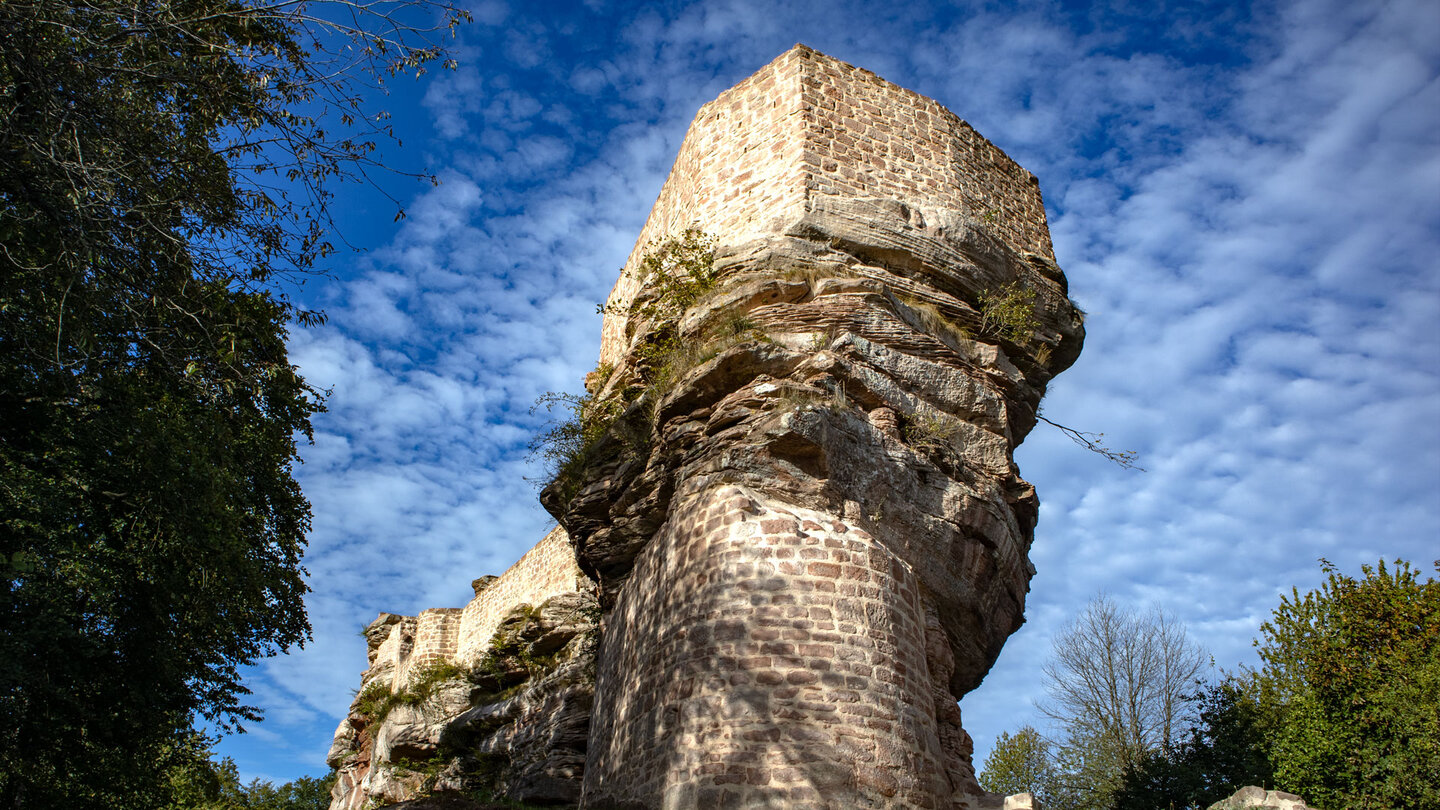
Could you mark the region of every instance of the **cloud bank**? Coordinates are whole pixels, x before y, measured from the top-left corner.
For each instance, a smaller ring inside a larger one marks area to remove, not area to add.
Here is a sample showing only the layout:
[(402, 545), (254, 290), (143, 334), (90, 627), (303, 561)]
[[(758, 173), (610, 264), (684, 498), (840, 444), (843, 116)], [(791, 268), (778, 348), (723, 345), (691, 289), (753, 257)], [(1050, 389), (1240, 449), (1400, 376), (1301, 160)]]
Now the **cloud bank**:
[(324, 771), (323, 756), (365, 662), (359, 629), (381, 610), (406, 613), (468, 601), (470, 579), (505, 569), (551, 524), (536, 502), (525, 446), (546, 418), (530, 408), (543, 391), (576, 391), (598, 354), (598, 304), (612, 286), (697, 108), (799, 40), (939, 100), (1040, 176), (1058, 258), (1089, 321), (1081, 360), (1050, 387), (1045, 415), (1140, 453), (1144, 474), (1117, 469), (1042, 424), (1019, 450), (1018, 463), (1043, 500), (1027, 619), (982, 687), (961, 703), (980, 764), (996, 733), (1039, 722), (1040, 670), (1052, 637), (1099, 591), (1133, 607), (1158, 606), (1179, 618), (1225, 668), (1253, 661), (1249, 643), (1282, 594), (1319, 584), (1319, 556), (1349, 571), (1385, 556), (1429, 564), (1440, 512), (1440, 9), (1420, 1), (1167, 4), (1082, 13), (1033, 2), (1004, 12), (991, 5), (730, 2), (647, 5), (593, 2), (557, 7), (485, 2), (460, 38), (461, 68), (416, 86), (405, 143), (424, 152), (445, 181), (406, 202), (407, 219), (390, 231), (359, 234), (375, 247), (306, 293), (330, 314), (330, 325), (293, 334), (292, 357), (313, 384), (332, 391), (298, 475), (316, 512), (309, 550), (311, 645), (253, 668), (247, 679), (268, 720), (220, 746), (250, 776), (283, 780)]

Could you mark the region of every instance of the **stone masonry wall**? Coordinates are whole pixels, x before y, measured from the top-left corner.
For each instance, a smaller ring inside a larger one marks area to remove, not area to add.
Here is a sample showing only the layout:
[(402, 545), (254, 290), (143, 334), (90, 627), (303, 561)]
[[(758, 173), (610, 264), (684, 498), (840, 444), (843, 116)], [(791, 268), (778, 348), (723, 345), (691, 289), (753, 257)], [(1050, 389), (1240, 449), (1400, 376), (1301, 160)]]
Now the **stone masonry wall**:
[[(802, 52), (799, 48), (784, 53), (768, 66), (702, 106), (685, 137), (671, 171), (610, 296), (609, 303), (624, 305), (642, 288), (636, 272), (640, 262), (653, 243), (694, 226), (708, 233), (744, 238), (774, 231), (804, 210), (805, 181), (800, 159), (802, 152), (798, 61)], [(612, 362), (625, 350), (622, 318), (607, 317), (602, 332), (601, 361)]]
[(889, 82), (872, 73), (807, 49), (796, 53), (803, 109), (807, 202), (825, 195), (895, 199), (920, 207), (954, 207), (959, 202), (1014, 249), (1055, 260), (1037, 178), (938, 102)]
[[(1055, 259), (1037, 178), (939, 103), (889, 82), (872, 73), (798, 45), (700, 109), (683, 142), (678, 156), (607, 303), (614, 312), (632, 300), (642, 286), (636, 268), (653, 243), (694, 226), (733, 245), (764, 235), (781, 233), (824, 197), (895, 199), (919, 207), (962, 208), (1016, 249)], [(602, 328), (601, 362), (614, 363), (626, 350), (625, 318), (610, 315)]]
[(660, 806), (669, 808), (779, 806), (827, 806), (843, 797), (850, 807), (933, 807), (951, 795), (932, 695), (937, 687), (927, 664), (925, 613), (916, 576), (909, 566), (860, 528), (828, 514), (774, 502), (740, 487), (730, 486), (690, 492), (639, 558), (632, 578), (607, 620), (596, 693), (612, 697), (595, 706), (585, 790), (586, 804), (602, 808), (635, 796), (663, 797)]
[(436, 608), (423, 611), (417, 616), (412, 652), (403, 660), (395, 683), (407, 683), (412, 674), (436, 663), (454, 659), (460, 627), (461, 608)]
[[(593, 679), (573, 677), (593, 659), (593, 652), (571, 650), (575, 636), (594, 631), (575, 607), (593, 603), (594, 584), (581, 571), (567, 533), (556, 527), (500, 576), (477, 580), (477, 595), (463, 608), (431, 608), (412, 618), (384, 612), (366, 628), (369, 663), (347, 716), (339, 723), (326, 759), (338, 774), (331, 796), (331, 810), (356, 810), (411, 799), (429, 789), (462, 790), (472, 776), (491, 789), (503, 774), (503, 786), (535, 799), (572, 801), (578, 798)], [(505, 687), (527, 687), (508, 698), (476, 708), (471, 699), (485, 695), (494, 698), (495, 684), (482, 688), (467, 677), (448, 674), (420, 706), (402, 702), (377, 715), (365, 696), (376, 687), (397, 694), (415, 685), (418, 673), (442, 661), (470, 671), (488, 649), (502, 619), (522, 605), (538, 608), (530, 612), (526, 626), (535, 625), (534, 643), (545, 643), (553, 672), (504, 671), (492, 677), (506, 677)], [(445, 733), (466, 739), (473, 749), (448, 762), (445, 781), (436, 776), (428, 788), (425, 775), (406, 764), (446, 756), (439, 742)], [(464, 763), (483, 738), (493, 761), (511, 756), (513, 768), (469, 774)], [(477, 710), (485, 717), (472, 729), (470, 720)]]
[(521, 603), (537, 606), (550, 597), (565, 593), (593, 590), (593, 585), (578, 567), (573, 549), (563, 529), (556, 527), (463, 608), (440, 608), (424, 610), (417, 618), (401, 617), (389, 626), (388, 635), (378, 646), (368, 672), (394, 672), (392, 688), (399, 690), (419, 671), (437, 662), (448, 661), (464, 666), (471, 665), (483, 655), (504, 615)]
[(556, 527), (515, 563), (466, 605), (458, 622), (454, 660), (461, 665), (473, 664), (486, 650), (503, 616), (518, 604), (537, 606), (551, 596), (576, 591), (590, 591), (593, 587), (577, 565), (573, 549), (563, 529)]

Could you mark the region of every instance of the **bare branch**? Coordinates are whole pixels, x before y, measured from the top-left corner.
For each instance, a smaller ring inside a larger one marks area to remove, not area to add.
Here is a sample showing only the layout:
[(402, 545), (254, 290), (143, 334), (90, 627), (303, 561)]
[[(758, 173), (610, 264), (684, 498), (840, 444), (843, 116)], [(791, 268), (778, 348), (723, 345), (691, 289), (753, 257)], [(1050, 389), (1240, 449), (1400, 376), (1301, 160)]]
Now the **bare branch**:
[(1060, 430), (1077, 444), (1108, 459), (1123, 468), (1145, 472), (1144, 468), (1137, 466), (1138, 456), (1136, 451), (1117, 450), (1106, 446), (1102, 441), (1105, 434), (1080, 431), (1055, 422), (1037, 412), (1036, 418)]

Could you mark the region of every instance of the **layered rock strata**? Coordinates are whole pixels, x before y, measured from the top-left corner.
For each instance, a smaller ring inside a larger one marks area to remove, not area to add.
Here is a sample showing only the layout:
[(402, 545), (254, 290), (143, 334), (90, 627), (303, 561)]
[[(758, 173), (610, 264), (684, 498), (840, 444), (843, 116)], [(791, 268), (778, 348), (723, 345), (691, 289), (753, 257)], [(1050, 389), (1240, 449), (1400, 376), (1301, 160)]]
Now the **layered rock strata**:
[[(1033, 426), (1045, 386), (1079, 354), (1084, 330), (1052, 252), (1037, 180), (940, 104), (799, 45), (701, 109), (606, 308), (600, 362), (577, 415), (586, 444), (564, 460), (541, 500), (562, 526), (462, 611), (428, 611), (416, 619), (384, 616), (370, 627), (371, 665), (330, 757), (341, 773), (334, 810), (434, 791), (477, 789), (526, 801), (577, 802), (585, 808), (978, 808), (1004, 805), (978, 788), (957, 700), (978, 684), (1023, 618), (1038, 501), (1013, 464), (1012, 452)], [(378, 693), (395, 696), (377, 720)]]
[(348, 714), (338, 727), (326, 762), (338, 772), (331, 810), (360, 810), (406, 800), (434, 792), (479, 793), (523, 801), (575, 803), (579, 800), (594, 688), (598, 614), (593, 583), (577, 568), (572, 546), (562, 530), (554, 530), (502, 575), (476, 579), (474, 599), (463, 609), (430, 609), (413, 618), (384, 612), (365, 629), (369, 663)]
[[(1078, 355), (1084, 331), (1052, 254), (1035, 179), (938, 104), (799, 46), (701, 110), (607, 310), (601, 368), (592, 378), (592, 412), (621, 415), (541, 499), (574, 540), (581, 566), (598, 582), (605, 615), (584, 788), (586, 807), (957, 807), (980, 802), (957, 700), (979, 682), (1023, 617), (1038, 500), (1013, 463), (1012, 452), (1032, 427), (1045, 385)], [(654, 258), (658, 238), (686, 228), (716, 237), (712, 287), (673, 317), (661, 299), (673, 288), (652, 275), (680, 270)]]

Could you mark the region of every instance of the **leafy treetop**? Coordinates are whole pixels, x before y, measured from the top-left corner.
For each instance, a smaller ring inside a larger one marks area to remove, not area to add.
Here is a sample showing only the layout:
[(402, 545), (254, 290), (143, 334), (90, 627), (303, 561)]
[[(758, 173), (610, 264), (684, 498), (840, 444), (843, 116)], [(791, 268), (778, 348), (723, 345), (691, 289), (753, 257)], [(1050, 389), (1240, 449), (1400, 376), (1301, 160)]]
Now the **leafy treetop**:
[(1379, 808), (1423, 808), (1440, 806), (1440, 637), (1440, 580), (1419, 578), (1420, 571), (1403, 560), (1363, 567), (1359, 579), (1342, 573), (1322, 559), (1327, 578), (1320, 588), (1303, 595), (1293, 589), (1261, 629), (1262, 637), (1256, 642), (1263, 667), (1257, 674), (1261, 698), (1279, 720), (1271, 748), (1277, 783), (1322, 807)]
[(258, 715), (244, 703), (238, 668), (308, 638), (301, 556), (311, 512), (292, 475), (296, 436), (306, 436), (322, 399), (288, 361), (288, 325), (321, 320), (286, 298), (281, 282), (299, 279), (331, 251), (327, 205), (333, 183), (379, 168), (376, 143), (387, 134), (382, 115), (364, 113), (364, 89), (440, 55), (431, 38), (464, 16), (446, 11), (435, 26), (423, 22), (428, 2), (312, 3), (217, 0), (5, 0), (0, 9), (0, 268), (0, 627), (0, 806), (146, 808), (164, 804), (166, 765), (197, 714), (225, 728)]

